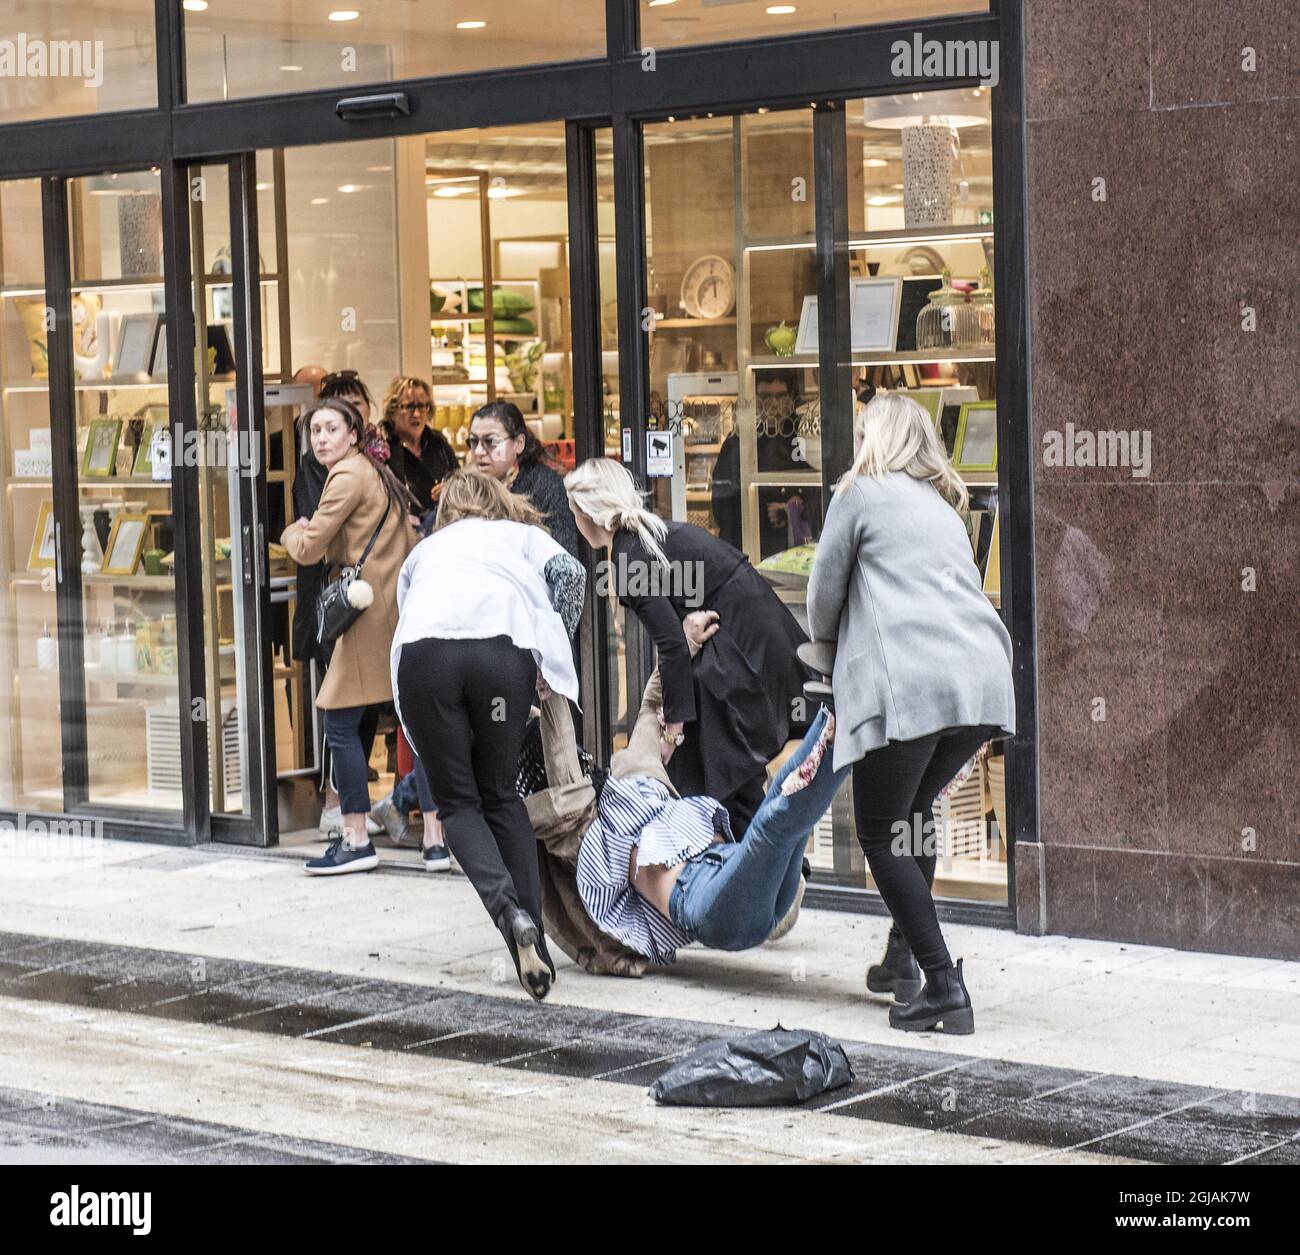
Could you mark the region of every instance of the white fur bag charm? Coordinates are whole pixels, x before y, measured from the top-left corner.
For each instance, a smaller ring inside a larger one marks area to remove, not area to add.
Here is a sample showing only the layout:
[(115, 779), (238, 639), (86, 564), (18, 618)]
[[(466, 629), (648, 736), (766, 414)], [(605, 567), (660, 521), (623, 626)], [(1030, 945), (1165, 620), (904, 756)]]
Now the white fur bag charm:
[(374, 593), (372, 585), (361, 579), (354, 579), (347, 587), (347, 599), (350, 605), (356, 609), (363, 610), (371, 605), (374, 599)]

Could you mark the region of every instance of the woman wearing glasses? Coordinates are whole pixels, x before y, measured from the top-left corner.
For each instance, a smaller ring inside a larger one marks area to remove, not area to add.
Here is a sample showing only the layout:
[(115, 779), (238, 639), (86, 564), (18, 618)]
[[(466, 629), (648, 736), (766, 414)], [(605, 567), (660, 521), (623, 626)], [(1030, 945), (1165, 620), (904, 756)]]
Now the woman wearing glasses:
[(519, 408), (508, 402), (493, 402), (479, 408), (473, 416), (467, 445), (476, 468), (528, 500), (543, 516), (547, 529), (556, 541), (574, 557), (578, 557), (577, 532), (561, 476), (545, 463), (541, 442), (527, 427)]
[(389, 468), (405, 483), (425, 514), (434, 506), (434, 488), (458, 468), (458, 460), (451, 445), (444, 436), (428, 424), (433, 408), (430, 387), (426, 381), (414, 377), (399, 377), (392, 382), (384, 399), (381, 429), (390, 450)]

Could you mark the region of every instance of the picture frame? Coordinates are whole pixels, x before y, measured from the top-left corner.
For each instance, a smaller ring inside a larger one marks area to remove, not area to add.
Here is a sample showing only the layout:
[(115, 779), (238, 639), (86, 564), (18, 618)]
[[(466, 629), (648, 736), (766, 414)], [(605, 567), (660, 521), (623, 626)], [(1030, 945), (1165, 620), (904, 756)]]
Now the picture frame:
[(135, 574), (149, 534), (150, 516), (143, 512), (121, 512), (114, 517), (100, 571), (106, 575), (130, 576)]
[(93, 420), (89, 425), (87, 442), (82, 456), (81, 473), (84, 478), (106, 478), (114, 475), (123, 422), (120, 418), (102, 418)]
[(984, 572), (982, 588), (994, 607), (1000, 608), (1001, 598), (1000, 555), (1000, 511), (994, 511), (992, 529)]
[(57, 564), (55, 548), (55, 519), (52, 498), (41, 501), (33, 534), (28, 564), (28, 571), (55, 569)]
[(960, 473), (994, 473), (997, 469), (997, 405), (995, 401), (964, 402), (960, 409), (951, 465)]
[[(853, 277), (850, 281), (851, 352), (893, 352), (898, 335), (900, 307), (903, 280), (899, 278)], [(815, 354), (819, 351), (817, 295), (804, 296), (795, 348), (795, 354)]]
[(134, 377), (144, 381), (148, 381), (152, 368), (154, 350), (161, 319), (157, 312), (128, 313), (123, 317), (114, 361), (113, 372), (114, 377)]
[(165, 380), (167, 376), (167, 327), (166, 322), (162, 321), (159, 326), (153, 349), (150, 371), (151, 377), (156, 380)]
[(153, 476), (153, 462), (152, 447), (156, 433), (161, 429), (165, 434), (170, 426), (167, 406), (148, 406), (142, 414), (143, 424), (139, 443), (136, 449), (131, 473), (135, 476)]

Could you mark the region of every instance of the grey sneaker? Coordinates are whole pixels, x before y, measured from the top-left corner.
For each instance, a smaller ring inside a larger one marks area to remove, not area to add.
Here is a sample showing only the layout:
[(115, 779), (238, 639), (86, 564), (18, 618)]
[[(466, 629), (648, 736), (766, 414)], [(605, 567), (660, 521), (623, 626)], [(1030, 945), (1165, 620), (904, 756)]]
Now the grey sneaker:
[(368, 817), (376, 822), (396, 845), (405, 845), (411, 840), (412, 832), (408, 816), (395, 806), (390, 793), (376, 804)]

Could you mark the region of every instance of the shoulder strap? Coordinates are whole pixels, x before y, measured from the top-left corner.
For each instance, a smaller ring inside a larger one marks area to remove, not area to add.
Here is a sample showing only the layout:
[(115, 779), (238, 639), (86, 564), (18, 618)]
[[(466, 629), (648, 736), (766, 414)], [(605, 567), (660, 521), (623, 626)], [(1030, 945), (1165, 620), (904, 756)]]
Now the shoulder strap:
[(392, 509), (392, 498), (385, 492), (387, 503), (385, 511), (374, 533), (367, 544), (360, 558), (356, 564), (356, 569), (359, 573), (372, 550)]

